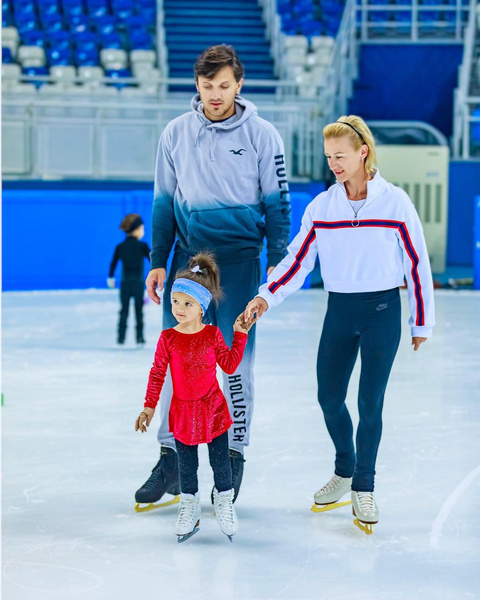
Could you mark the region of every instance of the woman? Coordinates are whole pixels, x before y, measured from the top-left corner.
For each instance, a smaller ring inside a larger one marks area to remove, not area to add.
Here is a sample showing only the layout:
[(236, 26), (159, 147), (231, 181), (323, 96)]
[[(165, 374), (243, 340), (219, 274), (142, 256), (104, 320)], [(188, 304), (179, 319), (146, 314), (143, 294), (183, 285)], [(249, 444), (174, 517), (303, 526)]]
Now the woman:
[[(336, 449), (335, 470), (331, 480), (315, 494), (315, 504), (322, 505), (336, 504), (350, 489), (355, 523), (367, 533), (372, 533), (372, 524), (378, 522), (379, 514), (373, 493), (376, 457), (381, 436), (384, 393), (400, 339), (401, 325), (400, 286), (407, 280), (412, 341), (415, 352), (431, 335), (434, 324), (433, 286), (428, 254), (421, 224), (412, 202), (404, 191), (383, 179), (376, 167), (375, 143), (370, 130), (361, 118), (351, 115), (326, 126), (323, 131), (325, 152), (330, 168), (336, 176), (336, 184), (315, 198), (307, 208), (302, 220), (301, 230), (290, 246), (286, 257), (274, 270), (244, 312), (247, 320), (258, 317), (300, 288), (307, 274), (313, 269), (318, 254), (325, 288), (329, 293), (328, 306), (321, 337), (317, 361), (318, 397), (328, 430)], [(359, 417), (355, 451), (352, 422), (345, 401), (349, 381), (359, 350), (362, 359), (358, 401)]]

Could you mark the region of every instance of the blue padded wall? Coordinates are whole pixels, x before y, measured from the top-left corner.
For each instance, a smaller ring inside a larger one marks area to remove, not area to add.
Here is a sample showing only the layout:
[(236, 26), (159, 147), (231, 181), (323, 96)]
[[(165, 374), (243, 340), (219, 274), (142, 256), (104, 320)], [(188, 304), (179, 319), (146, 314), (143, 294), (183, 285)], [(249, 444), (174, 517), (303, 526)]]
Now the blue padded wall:
[(356, 114), (366, 119), (397, 120), (418, 120), (427, 122), (436, 127), (448, 137), (452, 134), (453, 91), (457, 84), (457, 72), (462, 59), (463, 45), (374, 45), (362, 44), (360, 50), (359, 76), (355, 85), (354, 96), (350, 104), (350, 114)]
[[(3, 193), (3, 290), (32, 290), (105, 288), (108, 271), (115, 245), (124, 239), (124, 235), (118, 228), (121, 220), (126, 213), (139, 212), (145, 221), (145, 241), (151, 244), (151, 215), (153, 191), (151, 185), (133, 184), (144, 189), (133, 189), (127, 185), (115, 185), (104, 183), (54, 182), (47, 184), (19, 184), (5, 182)], [(292, 185), (292, 236), (298, 232), (304, 208), (313, 197), (324, 189), (324, 184)], [(117, 269), (117, 278), (120, 274), (120, 265)], [(148, 262), (144, 266), (147, 273)]]

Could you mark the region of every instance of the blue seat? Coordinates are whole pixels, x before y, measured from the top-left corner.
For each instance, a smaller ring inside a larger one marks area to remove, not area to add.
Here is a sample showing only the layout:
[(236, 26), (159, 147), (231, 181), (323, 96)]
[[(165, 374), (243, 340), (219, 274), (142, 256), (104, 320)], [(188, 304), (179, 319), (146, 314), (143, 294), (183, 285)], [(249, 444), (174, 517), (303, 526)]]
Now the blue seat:
[(77, 47), (81, 46), (87, 48), (92, 48), (97, 46), (97, 36), (91, 31), (87, 29), (87, 30), (73, 32), (71, 37), (73, 42)]
[(63, 49), (70, 50), (70, 43), (71, 37), (70, 33), (64, 30), (60, 30), (56, 31), (52, 31), (46, 32), (45, 37), (47, 45), (51, 48), (54, 47), (59, 49)]
[(134, 31), (129, 35), (130, 49), (133, 50), (139, 50), (137, 49), (145, 50), (149, 50), (154, 49), (153, 39), (151, 35), (144, 31)]
[[(130, 69), (118, 69), (120, 70), (106, 69), (105, 72), (105, 77), (114, 79), (121, 78), (127, 78), (132, 76)], [(119, 89), (132, 85), (127, 83), (119, 82), (113, 82), (106, 85), (111, 85)]]
[[(45, 67), (25, 67), (21, 69), (24, 76), (48, 76), (50, 71)], [(34, 81), (33, 84), (38, 88), (45, 84), (47, 82), (38, 81)]]
[(63, 24), (61, 16), (59, 13), (51, 13), (49, 14), (44, 14), (40, 16), (40, 20), (43, 28), (48, 31), (59, 31), (63, 29)]
[(63, 65), (70, 65), (72, 62), (70, 49), (60, 48), (54, 48), (56, 47), (47, 49), (46, 55), (47, 57), (47, 61), (50, 66)]
[(92, 21), (92, 26), (98, 34), (104, 35), (108, 35), (114, 33), (116, 24), (114, 17), (107, 15), (97, 18)]
[(76, 66), (99, 66), (99, 56), (97, 51), (91, 50), (84, 50), (80, 47), (75, 50), (74, 57), (74, 61)]
[(17, 13), (14, 18), (15, 24), (20, 35), (24, 31), (29, 31), (38, 29), (38, 24), (35, 15), (31, 14), (27, 14)]
[(40, 30), (28, 30), (20, 32), (20, 38), (22, 45), (31, 46), (37, 46), (44, 47), (44, 42), (45, 34)]
[(6, 47), (2, 47), (2, 63), (5, 64), (10, 64), (15, 62), (12, 55), (10, 48)]
[(122, 41), (120, 36), (117, 32), (113, 32), (113, 33), (105, 35), (99, 35), (98, 39), (99, 41), (99, 45), (103, 48), (108, 48), (123, 49)]

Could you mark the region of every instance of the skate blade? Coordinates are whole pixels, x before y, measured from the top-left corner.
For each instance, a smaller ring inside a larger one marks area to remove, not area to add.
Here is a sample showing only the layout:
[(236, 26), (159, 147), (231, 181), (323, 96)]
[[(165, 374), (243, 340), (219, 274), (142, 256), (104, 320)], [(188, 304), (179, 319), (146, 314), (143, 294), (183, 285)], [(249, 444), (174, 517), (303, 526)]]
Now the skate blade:
[(145, 512), (172, 505), (177, 503), (181, 500), (179, 495), (175, 495), (174, 498), (168, 501), (160, 503), (150, 503), (146, 505), (142, 505), (139, 503), (136, 504), (135, 509), (136, 512)]
[(375, 523), (366, 523), (362, 522), (357, 518), (355, 518), (353, 522), (354, 524), (355, 525), (367, 535), (372, 535), (373, 533), (373, 524)]
[(329, 511), (338, 508), (352, 504), (351, 503), (350, 499), (349, 501), (341, 502), (336, 502), (328, 504), (322, 505), (314, 503), (311, 509), (312, 512), (317, 513)]
[(231, 535), (226, 534), (231, 543), (233, 543), (233, 540)]
[(182, 543), (186, 541), (199, 531), (199, 527), (198, 526), (197, 527), (198, 523), (193, 530), (193, 531), (187, 534), (183, 535), (178, 535), (177, 543)]

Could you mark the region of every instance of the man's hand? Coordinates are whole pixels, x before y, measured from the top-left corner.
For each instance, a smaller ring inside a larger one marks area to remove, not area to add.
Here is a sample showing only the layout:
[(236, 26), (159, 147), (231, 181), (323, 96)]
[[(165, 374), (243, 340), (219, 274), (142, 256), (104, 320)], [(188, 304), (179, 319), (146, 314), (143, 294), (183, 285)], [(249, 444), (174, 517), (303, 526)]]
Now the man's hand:
[(429, 338), (421, 337), (412, 337), (412, 341), (411, 343), (414, 347), (414, 351), (417, 351), (422, 343), (423, 343)]
[(150, 299), (152, 299), (156, 304), (160, 305), (160, 298), (156, 292), (157, 286), (159, 291), (162, 291), (163, 289), (166, 276), (166, 269), (162, 268), (157, 268), (150, 271), (146, 280), (147, 293)]
[(147, 431), (147, 428), (150, 424), (153, 418), (154, 414), (154, 409), (148, 407), (143, 410), (137, 418), (135, 424), (135, 431), (140, 430), (142, 433)]
[(264, 299), (260, 297), (256, 297), (248, 303), (244, 313), (245, 321), (252, 324), (261, 317), (266, 310), (268, 310), (268, 304)]

